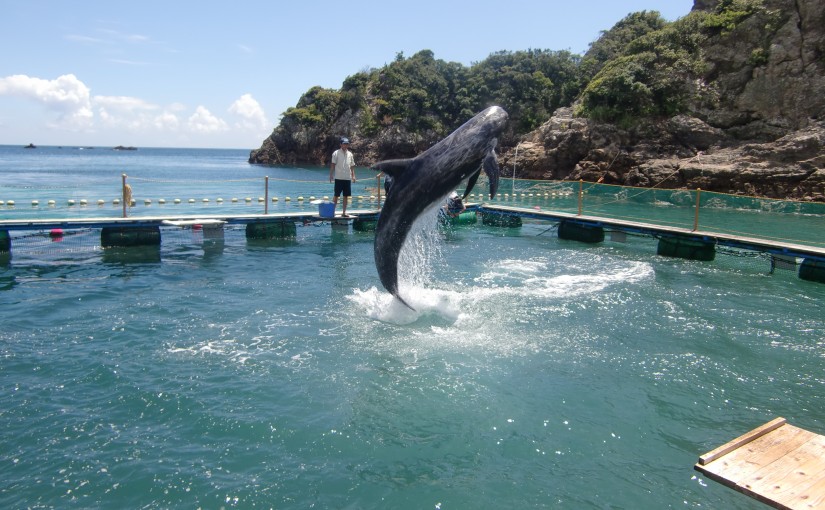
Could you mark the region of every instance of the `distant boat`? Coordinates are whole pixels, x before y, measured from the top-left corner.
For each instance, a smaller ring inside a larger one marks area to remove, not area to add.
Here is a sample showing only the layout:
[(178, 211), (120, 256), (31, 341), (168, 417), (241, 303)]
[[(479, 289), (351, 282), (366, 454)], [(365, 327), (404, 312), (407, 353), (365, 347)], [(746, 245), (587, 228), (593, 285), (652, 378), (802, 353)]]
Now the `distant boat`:
[(138, 149), (136, 147), (128, 146), (122, 146), (120, 145), (115, 147), (112, 149), (118, 151), (125, 150), (129, 150), (133, 151)]
[(32, 143), (31, 143), (26, 146), (23, 148), (29, 149), (33, 149), (38, 148)]

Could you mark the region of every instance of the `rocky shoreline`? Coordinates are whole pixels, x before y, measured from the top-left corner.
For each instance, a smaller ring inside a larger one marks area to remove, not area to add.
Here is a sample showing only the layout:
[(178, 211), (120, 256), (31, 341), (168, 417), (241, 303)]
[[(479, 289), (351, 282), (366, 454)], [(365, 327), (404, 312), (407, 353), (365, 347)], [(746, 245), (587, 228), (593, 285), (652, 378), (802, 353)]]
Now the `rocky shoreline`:
[(819, 122), (769, 142), (738, 141), (694, 117), (678, 116), (659, 123), (652, 123), (631, 131), (621, 130), (612, 125), (573, 118), (570, 108), (558, 110), (553, 118), (518, 144), (501, 155), (500, 164), (507, 168), (515, 168), (516, 177), (528, 179), (581, 180), (631, 186), (695, 189), (762, 197), (825, 202), (825, 123)]

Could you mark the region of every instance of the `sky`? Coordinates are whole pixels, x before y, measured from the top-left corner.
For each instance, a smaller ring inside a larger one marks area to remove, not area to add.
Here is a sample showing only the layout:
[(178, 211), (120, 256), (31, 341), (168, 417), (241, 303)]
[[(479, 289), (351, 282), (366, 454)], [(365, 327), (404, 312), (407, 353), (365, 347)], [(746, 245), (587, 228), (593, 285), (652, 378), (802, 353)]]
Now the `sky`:
[(338, 90), (347, 76), (391, 63), (400, 52), (407, 58), (426, 48), (438, 59), (471, 65), (500, 50), (565, 50), (582, 55), (594, 40), (631, 12), (656, 10), (670, 22), (690, 13), (694, 0), (505, 0), (421, 0), (400, 3), (389, 0), (316, 1), (224, 1), (146, 0), (127, 2), (113, 0), (0, 0), (0, 145), (134, 146), (256, 149), (280, 121), (281, 115), (314, 85)]

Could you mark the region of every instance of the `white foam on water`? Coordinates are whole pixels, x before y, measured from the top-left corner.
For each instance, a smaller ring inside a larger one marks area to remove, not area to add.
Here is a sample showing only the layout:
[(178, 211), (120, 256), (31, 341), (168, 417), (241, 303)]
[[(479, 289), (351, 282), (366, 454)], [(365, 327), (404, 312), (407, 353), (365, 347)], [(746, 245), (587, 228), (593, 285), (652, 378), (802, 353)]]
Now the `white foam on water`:
[(526, 299), (540, 299), (552, 303), (602, 291), (612, 285), (629, 283), (652, 277), (653, 269), (649, 263), (636, 261), (620, 261), (598, 272), (589, 272), (570, 274), (554, 274), (551, 259), (533, 259), (525, 260), (509, 259), (490, 262), (490, 267), (475, 279), (472, 285), (457, 290), (453, 285), (448, 289), (436, 287), (412, 286), (402, 287), (400, 294), (415, 310), (411, 310), (388, 293), (375, 287), (365, 290), (355, 289), (348, 298), (368, 318), (398, 325), (412, 324), (425, 317), (436, 317), (452, 324), (462, 321), (500, 321), (504, 317), (486, 316), (476, 310), (500, 309), (506, 315), (512, 303), (520, 302)]

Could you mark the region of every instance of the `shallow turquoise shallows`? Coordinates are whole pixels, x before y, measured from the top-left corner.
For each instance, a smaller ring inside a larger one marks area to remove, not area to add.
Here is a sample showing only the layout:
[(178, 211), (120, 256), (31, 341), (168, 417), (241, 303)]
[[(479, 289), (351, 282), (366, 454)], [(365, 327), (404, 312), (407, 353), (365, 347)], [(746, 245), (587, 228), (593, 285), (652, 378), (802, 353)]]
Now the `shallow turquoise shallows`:
[[(590, 245), (558, 239), (552, 224), (528, 220), (518, 229), (476, 225), (438, 227), (434, 213), (422, 221), (402, 254), (402, 294), (418, 310), (414, 312), (393, 301), (379, 283), (373, 260), (373, 234), (326, 222), (297, 226), (295, 238), (269, 241), (247, 240), (241, 227), (228, 227), (221, 242), (191, 228), (165, 228), (161, 247), (101, 251), (99, 231), (85, 230), (50, 238), (47, 232), (12, 232), (12, 253), (0, 265), (0, 508), (334, 508), (465, 509), (498, 508), (633, 509), (762, 509), (764, 505), (704, 478), (692, 468), (698, 456), (775, 417), (818, 433), (825, 433), (825, 285), (801, 280), (757, 253), (720, 252), (712, 263), (657, 257), (655, 239), (636, 237)], [(258, 212), (264, 175), (270, 177), (277, 212), (318, 210), (308, 199), (332, 193), (327, 170), (249, 166), (246, 151), (146, 149), (121, 153), (102, 149), (0, 147), (0, 201), (14, 200), (14, 207), (0, 206), (0, 218), (116, 215), (123, 172), (134, 191), (134, 214), (169, 215)], [(371, 171), (360, 167), (354, 194), (369, 197), (376, 185)]]

